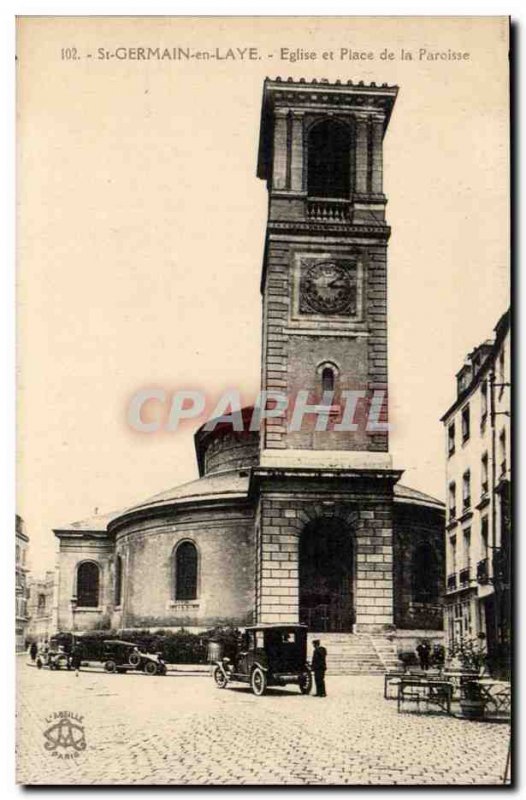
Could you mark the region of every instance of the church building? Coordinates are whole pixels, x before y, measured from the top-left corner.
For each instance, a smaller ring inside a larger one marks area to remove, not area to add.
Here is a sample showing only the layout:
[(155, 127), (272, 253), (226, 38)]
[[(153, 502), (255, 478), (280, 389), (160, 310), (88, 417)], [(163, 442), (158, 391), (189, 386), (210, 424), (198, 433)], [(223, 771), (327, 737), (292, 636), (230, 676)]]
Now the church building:
[[(263, 419), (258, 430), (237, 430), (223, 421), (210, 431), (204, 426), (194, 434), (199, 479), (164, 491), (116, 514), (98, 516), (54, 530), (59, 540), (59, 629), (83, 630), (95, 627), (203, 630), (217, 624), (284, 623), (305, 622), (311, 631), (327, 634), (366, 634), (404, 638), (441, 635), (444, 574), (444, 507), (440, 501), (402, 485), (389, 453), (387, 329), (387, 249), (390, 232), (385, 216), (386, 198), (383, 192), (383, 142), (397, 95), (397, 86), (279, 79), (264, 82), (257, 175), (266, 182), (269, 198), (266, 237), (261, 283), (263, 336), (261, 363), (261, 390), (297, 398), (302, 392), (310, 404), (325, 406), (328, 424), (321, 430), (314, 415), (306, 415), (299, 429), (290, 424), (289, 411)], [(351, 393), (359, 397), (353, 424), (343, 424), (344, 400)], [(370, 426), (364, 421), (374, 408), (378, 422)]]

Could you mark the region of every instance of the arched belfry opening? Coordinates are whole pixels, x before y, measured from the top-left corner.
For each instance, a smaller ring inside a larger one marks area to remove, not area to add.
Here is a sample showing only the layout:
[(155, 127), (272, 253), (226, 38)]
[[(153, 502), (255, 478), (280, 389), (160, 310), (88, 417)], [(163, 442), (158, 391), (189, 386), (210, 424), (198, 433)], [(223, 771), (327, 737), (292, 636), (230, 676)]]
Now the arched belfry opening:
[(310, 630), (320, 632), (351, 632), (354, 619), (353, 604), (353, 542), (352, 531), (344, 520), (334, 517), (321, 517), (308, 523), (301, 533), (299, 543), (299, 611), (300, 621), (308, 625)]
[(326, 119), (312, 126), (308, 135), (307, 158), (307, 191), (309, 197), (322, 198), (349, 199), (351, 187), (351, 161), (350, 157), (351, 147), (350, 129), (348, 125), (339, 121), (331, 119)]

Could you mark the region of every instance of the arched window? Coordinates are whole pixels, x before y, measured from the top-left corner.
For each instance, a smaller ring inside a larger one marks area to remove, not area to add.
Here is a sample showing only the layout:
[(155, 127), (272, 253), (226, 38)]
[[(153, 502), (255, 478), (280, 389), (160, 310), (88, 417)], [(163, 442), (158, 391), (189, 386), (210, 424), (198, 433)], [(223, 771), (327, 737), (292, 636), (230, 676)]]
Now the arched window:
[(335, 120), (325, 120), (311, 127), (308, 137), (308, 152), (307, 187), (309, 196), (322, 198), (326, 197), (348, 199), (350, 195), (350, 138), (348, 126)]
[(198, 558), (197, 550), (194, 544), (189, 541), (183, 541), (177, 548), (175, 552), (175, 600), (195, 600), (197, 596)]
[(123, 567), (122, 563), (122, 559), (120, 555), (117, 555), (115, 563), (115, 580), (114, 584), (115, 594), (114, 601), (116, 606), (120, 606), (122, 598), (122, 571)]
[(413, 599), (417, 602), (435, 602), (438, 598), (438, 580), (439, 574), (437, 557), (434, 548), (429, 544), (425, 543), (418, 546), (414, 551), (412, 559), (412, 581)]
[(333, 368), (329, 366), (325, 366), (322, 371), (321, 376), (322, 392), (333, 392), (335, 387), (335, 376)]
[(77, 605), (80, 607), (98, 607), (99, 603), (100, 577), (100, 570), (98, 565), (94, 562), (83, 562), (78, 566), (77, 573)]

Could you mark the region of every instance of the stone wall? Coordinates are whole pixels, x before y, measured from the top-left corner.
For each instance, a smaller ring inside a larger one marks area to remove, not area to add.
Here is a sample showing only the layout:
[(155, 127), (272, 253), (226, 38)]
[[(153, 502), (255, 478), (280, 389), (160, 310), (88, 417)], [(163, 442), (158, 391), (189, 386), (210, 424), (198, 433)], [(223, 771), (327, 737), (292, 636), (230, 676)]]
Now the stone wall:
[(392, 487), (389, 480), (359, 477), (346, 479), (341, 475), (334, 479), (310, 478), (283, 474), (278, 476), (274, 470), (273, 477), (264, 481), (260, 496), (258, 536), (260, 554), (257, 566), (256, 593), (256, 611), (258, 621), (294, 623), (299, 620), (299, 590), (298, 557), (299, 538), (306, 525), (322, 518), (335, 517), (349, 530), (350, 542), (354, 555), (354, 574), (349, 576), (354, 592), (354, 631), (370, 631), (390, 629), (393, 624)]
[[(365, 390), (369, 399), (375, 391), (386, 393), (381, 421), (387, 421), (387, 286), (386, 243), (365, 246), (359, 245), (349, 237), (303, 237), (270, 232), (267, 241), (263, 290), (263, 321), (262, 386), (268, 391), (286, 392), (291, 404), (300, 389), (308, 391), (310, 402), (320, 402), (320, 379), (316, 368), (325, 361), (337, 365), (339, 376), (335, 402), (338, 403), (338, 393), (345, 390)], [(362, 317), (355, 321), (323, 319), (315, 321), (297, 313), (297, 297), (299, 283), (298, 260), (302, 254), (326, 257), (330, 253), (331, 257), (361, 261), (359, 277)], [(274, 418), (266, 422), (262, 443), (263, 449), (311, 449), (388, 451), (388, 432), (365, 431), (365, 422), (360, 419), (360, 407), (365, 420), (365, 405), (360, 401), (357, 414), (358, 431), (314, 432), (314, 417), (306, 417), (300, 432), (287, 432), (286, 419)]]
[[(395, 619), (396, 627), (402, 629), (414, 629), (443, 630), (443, 613), (442, 606), (444, 599), (445, 571), (444, 512), (440, 510), (412, 504), (396, 503), (395, 509), (394, 563), (395, 567)], [(436, 558), (437, 573), (436, 578), (436, 597), (426, 602), (420, 602), (414, 592), (413, 558), (418, 547), (428, 544), (432, 547)]]
[[(162, 515), (135, 520), (124, 525), (117, 531), (115, 554), (121, 556), (123, 564), (122, 605), (112, 614), (113, 627), (206, 627), (221, 623), (246, 624), (252, 622), (254, 601), (254, 515), (251, 507), (242, 503), (230, 506), (220, 505), (178, 511), (174, 513), (163, 511)], [(183, 540), (193, 541), (198, 551), (198, 589), (196, 600), (176, 601), (174, 593), (174, 549)]]
[[(69, 535), (60, 533), (58, 584), (58, 599), (57, 622), (59, 630), (87, 630), (97, 627), (109, 627), (112, 608), (113, 586), (112, 570), (113, 554), (113, 544), (106, 534), (86, 531), (81, 534), (73, 532)], [(84, 561), (93, 561), (98, 564), (100, 570), (99, 603), (98, 608), (80, 609), (76, 601), (76, 576), (78, 565)]]

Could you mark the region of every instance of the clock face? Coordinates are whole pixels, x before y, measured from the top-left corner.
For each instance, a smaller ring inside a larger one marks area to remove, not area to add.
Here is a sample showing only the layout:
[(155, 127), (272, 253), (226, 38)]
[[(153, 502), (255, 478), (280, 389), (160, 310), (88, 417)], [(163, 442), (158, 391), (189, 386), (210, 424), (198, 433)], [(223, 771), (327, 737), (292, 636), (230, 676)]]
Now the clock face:
[(315, 264), (306, 270), (303, 275), (300, 286), (300, 310), (304, 313), (339, 314), (354, 314), (356, 310), (356, 292), (355, 269), (332, 261), (324, 261)]

